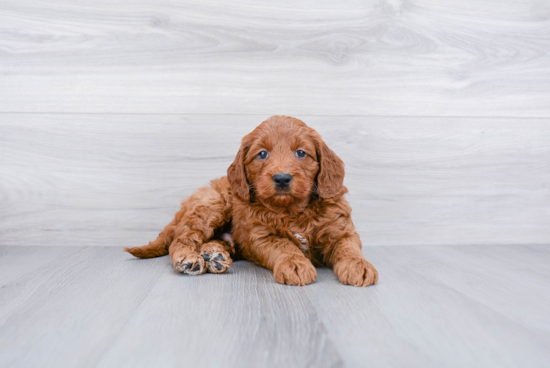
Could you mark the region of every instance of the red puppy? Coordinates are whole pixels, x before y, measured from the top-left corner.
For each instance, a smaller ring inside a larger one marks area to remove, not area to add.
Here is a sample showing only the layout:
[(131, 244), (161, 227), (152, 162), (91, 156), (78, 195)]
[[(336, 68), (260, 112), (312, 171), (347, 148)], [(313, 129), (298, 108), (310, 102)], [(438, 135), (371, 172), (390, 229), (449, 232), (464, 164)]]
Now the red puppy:
[(232, 259), (244, 258), (272, 270), (277, 282), (292, 285), (305, 285), (313, 282), (317, 276), (315, 266), (330, 266), (342, 283), (357, 286), (366, 286), (377, 283), (379, 273), (363, 256), (360, 239), (351, 220), (351, 208), (343, 196), (348, 190), (343, 186), (344, 164), (327, 146), (318, 133), (298, 119), (284, 116), (274, 116), (264, 122), (244, 138), (235, 160), (229, 168), (227, 176), (212, 181), (210, 186), (199, 189), (183, 202), (181, 209), (155, 240), (145, 246), (124, 249), (137, 257), (148, 258), (169, 254), (176, 270), (193, 275), (207, 272), (220, 273), (231, 267)]

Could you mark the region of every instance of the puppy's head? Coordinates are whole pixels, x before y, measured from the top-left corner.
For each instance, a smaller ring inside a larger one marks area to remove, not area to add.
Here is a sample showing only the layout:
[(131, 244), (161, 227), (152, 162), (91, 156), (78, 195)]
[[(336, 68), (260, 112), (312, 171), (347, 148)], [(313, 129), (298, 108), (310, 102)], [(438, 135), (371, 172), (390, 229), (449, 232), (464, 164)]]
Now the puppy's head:
[(242, 201), (250, 202), (252, 193), (257, 201), (270, 208), (294, 208), (305, 207), (314, 192), (324, 199), (340, 196), (343, 192), (344, 164), (333, 151), (329, 149), (316, 131), (306, 126), (304, 122), (294, 118), (283, 116), (273, 116), (261, 124), (251, 133), (244, 137), (239, 151), (234, 161), (228, 170), (228, 178), (234, 194)]

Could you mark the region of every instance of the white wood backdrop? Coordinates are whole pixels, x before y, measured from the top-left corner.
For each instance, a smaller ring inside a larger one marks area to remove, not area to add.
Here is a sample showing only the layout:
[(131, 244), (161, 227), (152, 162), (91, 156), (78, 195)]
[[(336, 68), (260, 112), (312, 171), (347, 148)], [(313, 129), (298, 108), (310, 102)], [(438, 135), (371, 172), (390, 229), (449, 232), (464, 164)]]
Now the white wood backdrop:
[[(181, 199), (213, 178), (224, 175), (239, 146), (239, 139), (266, 117), (253, 115), (39, 114), (4, 114), (1, 127), (0, 150), (1, 199), (0, 230), (2, 243), (12, 245), (109, 245), (126, 246), (144, 243), (156, 236), (177, 210)], [(550, 124), (540, 119), (341, 117), (298, 116), (320, 131), (328, 143), (346, 162), (346, 184), (350, 190), (348, 197), (354, 209), (354, 218), (366, 245), (447, 244), (496, 244), (545, 243), (550, 239)]]
[(255, 113), (263, 115), (274, 112), (290, 114), (375, 115), (515, 116), (548, 117), (550, 113), (550, 3), (546, 0), (427, 0), (335, 1), (331, 0), (281, 1), (255, 0), (233, 1), (185, 0), (1, 0), (0, 5), (0, 46), (2, 61), (1, 111), (19, 112), (232, 113)]
[(1, 0), (0, 5), (0, 245), (91, 245), (130, 246), (148, 243), (172, 217), (182, 198), (211, 179), (223, 175), (235, 154), (241, 137), (271, 114), (294, 115), (318, 130), (346, 163), (348, 194), (365, 245), (472, 244), (513, 244), (550, 243), (550, 1), (535, 0), (353, 1), (305, 1), (103, 0)]

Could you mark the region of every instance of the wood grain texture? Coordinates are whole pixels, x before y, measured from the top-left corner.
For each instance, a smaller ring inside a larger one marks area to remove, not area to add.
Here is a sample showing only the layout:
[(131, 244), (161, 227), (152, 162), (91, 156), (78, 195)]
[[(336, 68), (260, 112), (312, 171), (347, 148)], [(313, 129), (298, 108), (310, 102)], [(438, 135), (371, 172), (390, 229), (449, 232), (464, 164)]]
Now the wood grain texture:
[[(229, 367), (353, 367), (357, 366), (382, 367), (546, 367), (550, 362), (550, 313), (547, 307), (550, 288), (548, 246), (500, 246), (466, 246), (420, 247), (372, 247), (365, 250), (366, 257), (376, 265), (381, 274), (380, 283), (374, 287), (356, 288), (341, 285), (330, 269), (320, 269), (316, 283), (305, 287), (293, 287), (276, 284), (269, 271), (245, 261), (236, 262), (227, 274), (192, 276), (177, 274), (167, 257), (138, 261), (114, 247), (0, 247), (0, 264), (7, 260), (19, 274), (0, 281), (0, 367), (38, 366), (42, 367), (187, 366), (216, 367), (222, 365)], [(34, 261), (40, 257), (44, 259), (40, 264)]]
[(0, 112), (216, 113), (312, 115), (490, 116), (550, 117), (550, 2), (540, 0), (438, 1), (434, 0), (332, 1), (269, 1), (139, 0), (95, 1), (3, 0), (0, 5)]
[[(549, 367), (550, 361), (550, 103), (550, 2), (538, 0), (428, 0), (334, 1), (90, 0), (5, 0), (0, 3), (0, 367), (149, 367), (153, 366), (234, 367)], [(240, 260), (223, 275), (182, 276), (174, 271), (167, 257), (141, 261), (122, 252), (121, 247), (147, 244), (171, 220), (183, 197), (224, 173), (235, 156), (241, 137), (272, 114), (294, 115), (319, 131), (346, 164), (348, 196), (367, 257), (381, 274), (379, 285), (365, 289), (341, 286), (330, 269), (319, 269), (316, 283), (302, 288), (277, 285), (269, 271)]]
[[(88, 245), (132, 246), (146, 244), (172, 219), (182, 199), (210, 180), (223, 175), (237, 152), (241, 138), (268, 116), (173, 115), (1, 114), (0, 128), (0, 245)], [(547, 244), (550, 240), (550, 128), (549, 120), (535, 119), (334, 117), (298, 116), (322, 134), (328, 144), (346, 163), (346, 184), (355, 222), (365, 245), (488, 244)]]

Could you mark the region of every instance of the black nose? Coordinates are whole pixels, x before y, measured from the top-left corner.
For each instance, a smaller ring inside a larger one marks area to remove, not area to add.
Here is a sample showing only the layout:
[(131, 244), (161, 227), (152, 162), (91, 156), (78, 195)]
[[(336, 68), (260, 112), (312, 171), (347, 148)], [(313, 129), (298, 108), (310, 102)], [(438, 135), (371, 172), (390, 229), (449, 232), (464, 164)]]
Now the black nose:
[(282, 189), (288, 186), (292, 180), (292, 176), (290, 174), (286, 173), (284, 174), (277, 174), (272, 177), (273, 180), (276, 186)]

